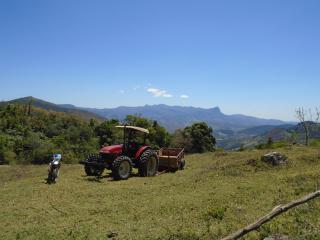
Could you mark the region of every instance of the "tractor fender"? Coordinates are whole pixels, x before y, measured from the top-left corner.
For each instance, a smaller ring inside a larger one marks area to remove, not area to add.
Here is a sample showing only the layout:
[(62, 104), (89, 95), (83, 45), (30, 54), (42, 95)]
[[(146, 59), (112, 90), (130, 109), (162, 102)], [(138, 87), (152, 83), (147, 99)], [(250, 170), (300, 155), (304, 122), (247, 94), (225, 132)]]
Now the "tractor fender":
[(135, 158), (138, 159), (145, 150), (150, 149), (150, 146), (142, 146), (142, 148), (141, 146), (137, 152), (136, 151)]

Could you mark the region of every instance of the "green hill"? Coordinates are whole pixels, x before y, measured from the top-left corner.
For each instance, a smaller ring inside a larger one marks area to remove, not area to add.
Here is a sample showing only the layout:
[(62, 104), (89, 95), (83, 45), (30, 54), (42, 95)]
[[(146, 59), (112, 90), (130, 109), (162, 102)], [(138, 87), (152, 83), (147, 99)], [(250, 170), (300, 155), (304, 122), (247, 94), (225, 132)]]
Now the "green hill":
[(27, 97), (16, 99), (6, 102), (1, 102), (0, 105), (5, 105), (9, 103), (28, 104), (32, 104), (32, 106), (46, 110), (48, 110), (58, 112), (62, 112), (75, 115), (75, 116), (79, 116), (84, 119), (88, 120), (93, 119), (102, 120), (106, 119), (98, 115), (84, 110), (76, 109), (72, 109), (68, 108), (55, 104), (39, 99), (30, 96), (28, 97)]
[[(186, 156), (187, 168), (174, 174), (169, 173), (150, 178), (132, 177), (125, 181), (114, 182), (105, 174), (101, 180), (84, 176), (82, 166), (62, 164), (60, 180), (54, 185), (45, 185), (46, 166), (0, 166), (0, 201), (3, 205), (0, 209), (0, 239), (168, 239), (218, 239), (244, 226), (270, 211), (277, 205), (289, 202), (317, 189), (320, 184), (320, 160), (318, 148), (297, 146), (290, 148), (278, 149), (289, 157), (289, 165), (278, 167), (273, 167), (263, 164), (257, 160), (267, 151), (249, 151), (229, 153), (220, 152), (190, 155)], [(320, 239), (320, 200), (314, 200), (278, 217), (258, 231), (249, 234), (245, 239), (262, 239), (268, 236), (279, 234), (289, 235), (289, 239)]]

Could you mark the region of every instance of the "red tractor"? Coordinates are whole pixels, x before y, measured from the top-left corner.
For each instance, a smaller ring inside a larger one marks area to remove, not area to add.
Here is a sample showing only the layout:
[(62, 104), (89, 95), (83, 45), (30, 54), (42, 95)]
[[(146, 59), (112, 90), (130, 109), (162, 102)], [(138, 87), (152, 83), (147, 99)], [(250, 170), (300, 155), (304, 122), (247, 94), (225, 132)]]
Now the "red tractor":
[(149, 132), (147, 129), (133, 126), (123, 126), (115, 126), (118, 128), (122, 128), (124, 132), (123, 137), (123, 144), (108, 146), (101, 148), (100, 153), (96, 155), (90, 155), (86, 160), (81, 162), (84, 166), (85, 173), (89, 176), (99, 176), (103, 173), (104, 169), (112, 170), (112, 175), (115, 180), (123, 180), (128, 179), (132, 172), (132, 167), (138, 168), (139, 175), (143, 177), (154, 176), (157, 172), (159, 164), (159, 160), (156, 152), (150, 146), (146, 146), (146, 139)]

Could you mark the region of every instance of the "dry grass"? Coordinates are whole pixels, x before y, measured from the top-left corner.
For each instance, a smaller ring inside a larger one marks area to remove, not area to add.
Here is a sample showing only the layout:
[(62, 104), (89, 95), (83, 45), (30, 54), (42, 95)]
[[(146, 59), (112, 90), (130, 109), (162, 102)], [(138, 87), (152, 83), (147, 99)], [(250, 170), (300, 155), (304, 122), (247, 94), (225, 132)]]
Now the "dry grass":
[[(58, 183), (54, 185), (45, 184), (47, 166), (0, 166), (0, 239), (217, 239), (245, 225), (271, 210), (274, 206), (290, 201), (316, 189), (320, 184), (320, 154), (317, 148), (298, 147), (279, 150), (289, 156), (289, 165), (280, 167), (272, 167), (258, 161), (261, 155), (268, 151), (250, 151), (220, 154), (211, 153), (187, 156), (187, 169), (174, 174), (169, 173), (150, 178), (133, 177), (126, 181), (112, 181), (108, 176), (99, 180), (84, 176), (82, 166), (78, 165), (63, 165)], [(316, 200), (287, 213), (268, 224), (259, 231), (248, 235), (247, 239), (260, 239), (267, 235), (282, 234), (288, 235), (293, 239), (320, 239), (320, 201)]]

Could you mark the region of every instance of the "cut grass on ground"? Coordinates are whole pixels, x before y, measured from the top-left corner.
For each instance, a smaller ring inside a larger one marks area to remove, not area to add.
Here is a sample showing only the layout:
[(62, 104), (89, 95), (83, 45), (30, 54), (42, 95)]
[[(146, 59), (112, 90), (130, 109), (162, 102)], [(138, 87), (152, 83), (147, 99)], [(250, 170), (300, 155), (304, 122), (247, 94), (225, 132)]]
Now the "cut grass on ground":
[[(289, 164), (281, 167), (271, 167), (259, 161), (260, 156), (268, 151), (249, 151), (229, 153), (211, 153), (190, 155), (186, 157), (187, 165), (184, 171), (163, 174), (150, 178), (133, 177), (126, 181), (112, 181), (107, 176), (100, 179), (85, 176), (81, 165), (62, 165), (60, 178), (57, 184), (49, 185), (45, 184), (47, 166), (0, 166), (0, 239), (197, 239), (218, 239), (252, 222), (278, 205), (291, 201), (317, 189), (320, 184), (320, 152), (318, 148), (297, 147), (278, 150), (289, 157)], [(315, 200), (280, 216), (256, 232), (250, 234), (244, 239), (262, 239), (267, 236), (279, 234), (287, 235), (292, 239), (320, 239), (320, 200)]]

